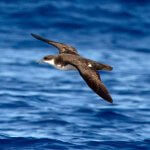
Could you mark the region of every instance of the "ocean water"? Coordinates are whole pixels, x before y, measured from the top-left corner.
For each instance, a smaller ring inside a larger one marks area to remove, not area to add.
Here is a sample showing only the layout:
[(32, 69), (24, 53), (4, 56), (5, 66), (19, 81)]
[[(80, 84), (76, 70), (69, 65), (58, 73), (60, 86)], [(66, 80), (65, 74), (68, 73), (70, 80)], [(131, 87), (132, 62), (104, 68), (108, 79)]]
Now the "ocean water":
[[(146, 0), (93, 0), (95, 1), (87, 0), (63, 0), (59, 1), (55, 0), (25, 0), (27, 1), (19, 0), (14, 1), (8, 0), (1, 0), (0, 3), (0, 150), (121, 150), (150, 150), (150, 1)], [(79, 75), (79, 73), (74, 71), (59, 71), (45, 64), (38, 64), (37, 61), (47, 54), (57, 54), (58, 51), (53, 47), (39, 41), (31, 37), (30, 33), (34, 33), (39, 34), (53, 40), (67, 43), (77, 48), (81, 55), (110, 65), (114, 68), (112, 72), (100, 72), (102, 80), (109, 90), (115, 103), (111, 104), (104, 101), (93, 92), (88, 87)]]

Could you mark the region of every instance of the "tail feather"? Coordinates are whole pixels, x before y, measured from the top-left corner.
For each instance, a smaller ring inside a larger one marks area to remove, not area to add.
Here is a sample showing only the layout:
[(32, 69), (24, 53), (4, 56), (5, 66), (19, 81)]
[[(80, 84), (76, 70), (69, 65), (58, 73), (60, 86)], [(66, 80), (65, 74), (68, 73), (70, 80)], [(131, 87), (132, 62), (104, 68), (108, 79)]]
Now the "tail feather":
[(97, 70), (104, 70), (109, 71), (113, 70), (113, 67), (109, 66), (110, 65), (104, 64), (99, 63), (97, 64), (96, 65)]

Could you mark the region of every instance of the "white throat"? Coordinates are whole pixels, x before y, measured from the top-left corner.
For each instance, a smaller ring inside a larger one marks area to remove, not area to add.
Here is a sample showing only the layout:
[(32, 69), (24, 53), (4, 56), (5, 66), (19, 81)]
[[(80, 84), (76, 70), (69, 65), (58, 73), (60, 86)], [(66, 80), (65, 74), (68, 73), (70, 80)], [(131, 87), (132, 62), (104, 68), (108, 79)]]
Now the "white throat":
[(45, 61), (44, 59), (44, 62), (49, 64), (53, 66), (55, 66), (54, 59), (50, 59), (52, 60), (50, 60)]

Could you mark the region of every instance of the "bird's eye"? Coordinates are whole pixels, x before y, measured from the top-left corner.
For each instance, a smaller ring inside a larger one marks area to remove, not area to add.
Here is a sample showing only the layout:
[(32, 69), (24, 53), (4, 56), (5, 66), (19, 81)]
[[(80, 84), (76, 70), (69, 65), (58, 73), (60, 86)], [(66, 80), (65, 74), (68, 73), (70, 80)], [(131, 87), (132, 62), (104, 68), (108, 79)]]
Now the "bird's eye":
[(42, 59), (47, 60), (49, 60), (49, 58), (50, 57), (46, 56)]

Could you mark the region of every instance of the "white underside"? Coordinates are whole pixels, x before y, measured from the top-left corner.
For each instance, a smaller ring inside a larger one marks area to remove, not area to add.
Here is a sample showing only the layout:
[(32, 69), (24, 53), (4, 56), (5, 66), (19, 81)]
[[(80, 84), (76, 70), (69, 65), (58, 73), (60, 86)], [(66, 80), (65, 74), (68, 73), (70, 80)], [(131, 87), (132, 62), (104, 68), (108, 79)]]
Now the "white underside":
[(54, 67), (60, 70), (76, 70), (76, 68), (71, 65), (61, 66), (62, 65), (58, 65)]
[(60, 64), (56, 65), (54, 64), (54, 60), (52, 59), (53, 60), (45, 61), (44, 62), (49, 64), (60, 70), (76, 70), (76, 68), (74, 66), (70, 65), (63, 66)]

